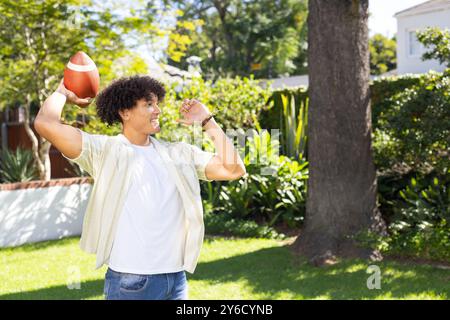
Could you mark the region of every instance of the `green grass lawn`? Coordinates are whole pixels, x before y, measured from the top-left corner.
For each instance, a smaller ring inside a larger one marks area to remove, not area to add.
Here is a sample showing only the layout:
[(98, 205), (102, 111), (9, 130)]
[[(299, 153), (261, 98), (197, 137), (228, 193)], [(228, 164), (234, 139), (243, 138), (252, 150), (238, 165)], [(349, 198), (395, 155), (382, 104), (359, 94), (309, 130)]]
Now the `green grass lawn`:
[[(286, 243), (278, 240), (247, 239), (207, 238), (203, 247), (200, 260), (195, 274), (188, 274), (189, 294), (190, 299), (450, 299), (450, 269), (421, 265), (411, 265), (388, 261), (376, 263), (381, 269), (381, 289), (368, 289), (366, 283), (370, 274), (365, 273), (370, 262), (355, 260), (342, 262), (336, 265), (317, 268), (298, 261), (290, 252)], [(95, 257), (84, 253), (78, 248), (78, 237), (61, 240), (45, 242), (0, 250), (0, 299), (103, 299), (103, 278), (106, 271), (106, 267), (94, 271)], [(81, 288), (70, 290), (67, 285), (77, 273), (81, 276)]]

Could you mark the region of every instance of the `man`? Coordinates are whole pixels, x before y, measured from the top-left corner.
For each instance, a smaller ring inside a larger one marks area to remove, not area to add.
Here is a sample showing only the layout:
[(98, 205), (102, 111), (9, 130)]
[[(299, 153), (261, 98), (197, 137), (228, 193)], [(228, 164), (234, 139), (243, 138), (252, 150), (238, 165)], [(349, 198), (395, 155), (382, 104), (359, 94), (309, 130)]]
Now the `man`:
[(195, 100), (185, 100), (180, 108), (181, 118), (177, 121), (185, 125), (201, 124), (214, 143), (216, 153), (208, 153), (195, 146), (182, 142), (172, 143), (158, 140), (150, 136), (160, 131), (158, 118), (161, 112), (158, 104), (165, 97), (165, 89), (161, 83), (147, 76), (135, 76), (117, 80), (102, 91), (97, 98), (97, 112), (101, 120), (109, 124), (120, 122), (122, 126), (122, 133), (116, 136), (94, 135), (61, 123), (61, 114), (65, 103), (88, 105), (91, 101), (78, 98), (75, 94), (65, 88), (62, 81), (56, 91), (46, 99), (37, 116), (34, 125), (38, 133), (49, 141), (68, 159), (76, 163), (93, 177), (94, 182), (85, 215), (80, 245), (83, 250), (97, 255), (97, 269), (104, 264), (108, 264), (104, 292), (106, 299), (187, 299), (187, 285), (185, 271), (194, 273), (203, 240), (204, 230), (199, 180), (236, 180), (245, 174), (245, 167), (233, 145), (216, 122), (205, 105)]

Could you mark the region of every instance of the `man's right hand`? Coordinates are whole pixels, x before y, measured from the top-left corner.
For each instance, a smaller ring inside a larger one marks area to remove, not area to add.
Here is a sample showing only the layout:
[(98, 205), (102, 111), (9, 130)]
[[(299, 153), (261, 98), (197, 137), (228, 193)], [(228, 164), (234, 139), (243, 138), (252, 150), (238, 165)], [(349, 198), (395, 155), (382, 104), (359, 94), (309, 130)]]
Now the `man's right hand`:
[(81, 107), (87, 107), (92, 101), (92, 99), (84, 99), (80, 98), (73, 92), (67, 89), (64, 85), (64, 78), (63, 78), (60, 83), (56, 91), (57, 92), (66, 96), (67, 101), (66, 102), (68, 103), (75, 104)]
[(87, 106), (91, 101), (79, 98), (71, 91), (64, 87), (63, 79), (55, 92), (46, 99), (35, 119), (34, 123), (34, 127), (38, 134), (49, 141), (53, 145), (63, 154), (67, 157), (73, 159), (79, 156), (82, 150), (82, 138), (80, 130), (68, 125), (61, 123), (61, 116), (65, 103), (73, 103), (82, 106)]

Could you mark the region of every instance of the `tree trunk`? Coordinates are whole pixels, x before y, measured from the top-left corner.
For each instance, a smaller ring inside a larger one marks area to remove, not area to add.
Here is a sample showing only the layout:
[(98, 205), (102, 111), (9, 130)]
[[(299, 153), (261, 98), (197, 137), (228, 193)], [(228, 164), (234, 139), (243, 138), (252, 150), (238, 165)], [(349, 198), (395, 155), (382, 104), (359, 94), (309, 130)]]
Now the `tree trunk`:
[(293, 246), (295, 251), (317, 265), (334, 261), (337, 257), (346, 258), (381, 258), (378, 252), (358, 245), (353, 237), (361, 231), (385, 232), (385, 225), (377, 208), (376, 199), (377, 192), (376, 173), (372, 157), (371, 134), (371, 114), (369, 88), (368, 13), (368, 0), (309, 0), (308, 32), (309, 86), (309, 95), (310, 99), (308, 135), (309, 142), (308, 149), (310, 174), (308, 184), (305, 226)]
[(51, 180), (51, 168), (50, 153), (51, 143), (49, 142), (45, 139), (41, 137), (40, 136), (40, 140), (41, 146), (39, 152), (40, 161), (44, 164), (45, 171), (44, 171), (43, 175), (41, 175), (40, 179), (43, 180), (47, 180), (45, 181)]
[(231, 63), (232, 68), (234, 72), (240, 71), (236, 69), (236, 64), (234, 63), (236, 60), (236, 51), (232, 32), (228, 28), (226, 20), (227, 9), (230, 3), (217, 0), (214, 0), (213, 3), (216, 9), (220, 19), (222, 28), (224, 33), (227, 44), (226, 57), (227, 55), (227, 63)]
[(24, 127), (25, 131), (31, 142), (32, 146), (31, 150), (34, 162), (37, 168), (37, 171), (39, 175), (39, 179), (47, 181), (51, 179), (51, 166), (49, 152), (51, 145), (48, 141), (42, 138), (38, 139), (34, 132), (32, 131), (30, 123), (30, 111), (31, 99), (29, 95), (27, 95), (27, 102), (25, 106), (25, 118)]

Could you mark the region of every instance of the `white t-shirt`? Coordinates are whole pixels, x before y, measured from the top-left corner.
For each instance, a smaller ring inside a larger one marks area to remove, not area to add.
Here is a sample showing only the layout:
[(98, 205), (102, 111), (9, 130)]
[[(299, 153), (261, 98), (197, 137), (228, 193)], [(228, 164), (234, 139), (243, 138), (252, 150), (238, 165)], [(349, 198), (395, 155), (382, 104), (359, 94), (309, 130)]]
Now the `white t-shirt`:
[(119, 272), (139, 274), (148, 274), (169, 273), (182, 271), (186, 232), (184, 212), (181, 198), (174, 182), (154, 146), (150, 144), (149, 146), (141, 146), (133, 145), (135, 152), (136, 169), (132, 176), (131, 185), (120, 216), (109, 262), (109, 267), (115, 271)]

